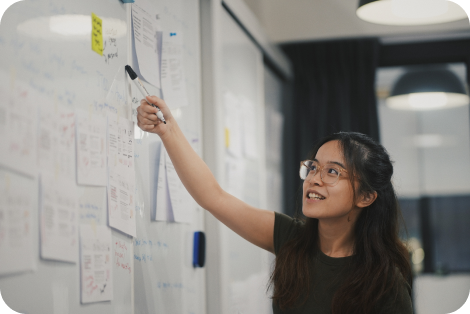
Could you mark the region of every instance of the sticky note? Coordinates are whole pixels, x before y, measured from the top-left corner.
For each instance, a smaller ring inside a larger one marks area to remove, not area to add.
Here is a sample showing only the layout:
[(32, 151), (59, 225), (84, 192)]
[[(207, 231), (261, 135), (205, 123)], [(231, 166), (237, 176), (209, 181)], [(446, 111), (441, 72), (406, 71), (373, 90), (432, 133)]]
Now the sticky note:
[(98, 54), (102, 56), (103, 54), (103, 44), (102, 23), (102, 19), (93, 13), (92, 14), (92, 50), (98, 53)]
[(230, 130), (227, 128), (225, 128), (225, 144), (226, 148), (229, 148), (230, 146)]

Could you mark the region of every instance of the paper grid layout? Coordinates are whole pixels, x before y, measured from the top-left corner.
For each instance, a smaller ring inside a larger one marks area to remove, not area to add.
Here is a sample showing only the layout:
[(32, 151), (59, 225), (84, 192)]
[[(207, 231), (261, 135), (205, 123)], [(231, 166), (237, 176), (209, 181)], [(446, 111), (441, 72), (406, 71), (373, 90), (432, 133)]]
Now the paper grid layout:
[(100, 226), (80, 225), (80, 249), (81, 283), (81, 303), (88, 303), (104, 301), (109, 301), (113, 299), (112, 253), (112, 245), (111, 230), (106, 226)]
[[(31, 176), (36, 176), (36, 144), (37, 108), (36, 103), (39, 98), (35, 96), (28, 86), (19, 81), (11, 79), (0, 91), (0, 153), (0, 164), (26, 175)], [(3, 81), (9, 81), (4, 78)]]
[(31, 270), (35, 268), (33, 249), (32, 218), (33, 202), (30, 189), (35, 186), (31, 180), (19, 176), (0, 169), (0, 274), (5, 274)]
[(77, 114), (77, 135), (76, 139), (77, 155), (77, 183), (83, 185), (106, 186), (107, 181), (106, 160), (106, 119), (107, 118), (82, 114)]
[(109, 225), (132, 236), (136, 236), (135, 203), (135, 176), (134, 153), (134, 123), (124, 118), (119, 118), (113, 114), (108, 114), (108, 205)]
[(39, 115), (40, 119), (38, 133), (38, 167), (40, 172), (49, 174), (61, 178), (66, 178), (75, 182), (75, 115), (73, 111), (61, 109), (61, 110), (53, 108), (48, 104), (42, 104)]
[(77, 262), (78, 248), (78, 210), (77, 190), (75, 182), (70, 179), (62, 178), (44, 174), (41, 174), (40, 178), (41, 182), (40, 189), (40, 219), (41, 253), (42, 258), (71, 262)]

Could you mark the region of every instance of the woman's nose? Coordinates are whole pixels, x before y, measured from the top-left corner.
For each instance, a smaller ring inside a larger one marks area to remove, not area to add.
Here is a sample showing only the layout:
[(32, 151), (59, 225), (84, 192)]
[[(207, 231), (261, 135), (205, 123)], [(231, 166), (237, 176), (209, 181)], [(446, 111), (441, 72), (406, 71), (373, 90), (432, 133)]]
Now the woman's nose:
[(323, 183), (321, 179), (320, 171), (316, 171), (316, 174), (314, 171), (310, 171), (306, 179), (310, 184), (322, 185)]

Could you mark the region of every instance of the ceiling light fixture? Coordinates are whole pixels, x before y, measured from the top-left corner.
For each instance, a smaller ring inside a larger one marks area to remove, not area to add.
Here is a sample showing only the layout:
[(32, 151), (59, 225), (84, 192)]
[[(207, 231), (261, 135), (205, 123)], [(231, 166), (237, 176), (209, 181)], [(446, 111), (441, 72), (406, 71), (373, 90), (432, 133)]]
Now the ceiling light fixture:
[[(60, 15), (45, 17), (39, 17), (27, 20), (21, 23), (17, 27), (17, 29), (20, 34), (35, 38), (56, 41), (71, 41), (90, 40), (91, 36), (92, 26), (91, 16), (87, 15), (70, 14), (68, 15)], [(126, 36), (127, 31), (127, 25), (125, 21), (119, 19), (103, 17), (103, 35), (106, 36), (108, 35), (117, 38)]]
[(469, 104), (469, 98), (461, 81), (454, 73), (445, 68), (434, 68), (430, 69), (420, 68), (409, 71), (400, 77), (392, 89), (390, 96), (386, 100), (387, 106), (393, 109), (404, 110), (411, 110), (418, 111), (442, 109), (463, 106)]
[(444, 0), (360, 0), (358, 8), (356, 12), (357, 16), (363, 20), (371, 23), (389, 25), (395, 25), (406, 26), (436, 24), (450, 22), (468, 18), (466, 12), (458, 5), (452, 1)]
[(91, 34), (92, 30), (92, 26), (91, 17), (86, 15), (59, 15), (57, 16), (51, 16), (49, 20), (49, 28), (51, 32), (67, 36), (74, 36), (87, 35)]

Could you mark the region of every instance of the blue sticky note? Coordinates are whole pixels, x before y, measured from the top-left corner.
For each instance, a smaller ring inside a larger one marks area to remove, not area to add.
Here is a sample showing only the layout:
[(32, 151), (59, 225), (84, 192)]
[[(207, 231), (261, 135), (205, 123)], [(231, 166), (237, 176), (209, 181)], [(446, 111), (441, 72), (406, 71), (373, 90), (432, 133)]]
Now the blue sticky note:
[(136, 1), (132, 0), (120, 0), (124, 3), (133, 3)]

